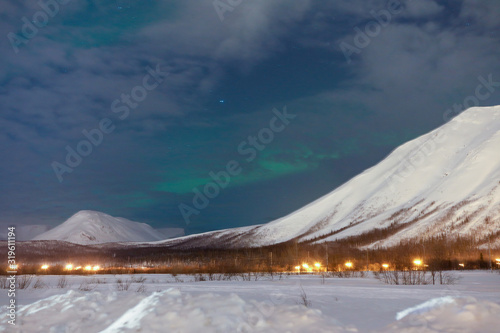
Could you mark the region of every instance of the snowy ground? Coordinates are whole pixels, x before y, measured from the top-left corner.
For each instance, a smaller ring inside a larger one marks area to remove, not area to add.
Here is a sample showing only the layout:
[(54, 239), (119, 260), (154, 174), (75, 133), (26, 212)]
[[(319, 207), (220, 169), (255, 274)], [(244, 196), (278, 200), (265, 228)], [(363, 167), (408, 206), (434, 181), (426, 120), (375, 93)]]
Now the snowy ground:
[[(144, 275), (145, 281), (140, 281), (141, 275), (119, 275), (67, 276), (68, 285), (62, 289), (57, 287), (59, 276), (42, 276), (38, 288), (30, 287), (24, 290), (17, 290), (16, 300), (18, 304), (16, 326), (8, 325), (7, 307), (1, 307), (0, 331), (11, 332), (234, 332), (498, 332), (498, 319), (500, 315), (500, 274), (476, 271), (455, 273), (461, 278), (456, 285), (393, 286), (384, 284), (373, 278), (328, 278), (324, 280), (319, 276), (308, 275), (275, 277), (272, 281), (269, 277), (261, 277), (256, 281), (233, 280), (229, 281), (194, 281), (194, 276)], [(0, 304), (5, 305), (9, 301), (5, 288), (0, 296)], [(305, 302), (301, 294), (308, 298)]]

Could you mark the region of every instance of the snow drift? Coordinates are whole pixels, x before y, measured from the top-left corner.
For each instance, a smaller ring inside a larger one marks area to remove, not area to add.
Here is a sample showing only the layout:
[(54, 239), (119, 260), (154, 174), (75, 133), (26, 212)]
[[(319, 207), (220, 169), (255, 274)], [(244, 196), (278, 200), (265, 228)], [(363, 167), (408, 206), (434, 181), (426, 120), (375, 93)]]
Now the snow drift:
[(487, 301), (479, 301), (472, 297), (460, 298), (444, 297), (430, 300), (414, 308), (398, 313), (400, 320), (390, 325), (383, 330), (387, 332), (418, 333), (461, 332), (465, 333), (470, 332), (476, 332), (491, 333), (498, 332), (498, 319), (500, 315), (500, 305)]
[[(245, 300), (233, 293), (224, 295), (213, 293), (194, 294), (183, 292), (176, 288), (171, 288), (164, 291), (146, 294), (136, 293), (121, 293), (108, 291), (96, 292), (83, 292), (69, 291), (63, 294), (48, 297), (18, 308), (16, 326), (9, 325), (7, 315), (0, 319), (0, 332), (96, 332), (107, 333), (130, 332), (180, 332), (184, 333), (217, 332), (360, 332), (356, 327), (343, 325), (337, 320), (324, 314), (320, 310), (307, 308), (302, 305), (275, 304), (252, 300)], [(397, 333), (403, 332), (410, 333), (471, 332), (493, 333), (498, 331), (498, 319), (500, 315), (500, 305), (492, 302), (471, 297), (457, 298), (446, 297), (439, 299), (433, 299), (399, 313), (399, 319), (381, 329), (371, 332)], [(5, 311), (6, 306), (0, 308)]]
[(167, 290), (146, 295), (134, 293), (120, 294), (113, 292), (100, 292), (86, 293), (70, 291), (64, 294), (49, 297), (19, 308), (17, 313), (18, 321), (14, 327), (7, 324), (8, 317), (0, 319), (0, 332), (7, 330), (11, 332), (98, 332), (107, 333), (130, 332), (180, 332), (185, 333), (214, 332), (310, 332), (311, 328), (316, 332), (346, 332), (336, 320), (326, 317), (318, 310), (308, 309), (301, 305), (289, 306), (285, 305), (274, 307), (264, 302), (252, 301), (245, 301), (235, 294), (227, 296), (211, 294), (192, 295), (188, 293), (182, 293), (177, 289), (171, 288)]

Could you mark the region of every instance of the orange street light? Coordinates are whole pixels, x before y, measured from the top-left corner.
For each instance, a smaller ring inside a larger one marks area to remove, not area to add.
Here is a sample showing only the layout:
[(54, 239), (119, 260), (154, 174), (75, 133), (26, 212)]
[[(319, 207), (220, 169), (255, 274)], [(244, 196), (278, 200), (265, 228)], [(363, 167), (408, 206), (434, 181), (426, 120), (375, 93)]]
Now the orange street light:
[(66, 270), (72, 270), (73, 269), (73, 265), (71, 264), (67, 264), (65, 267)]
[(311, 272), (313, 271), (313, 267), (312, 269), (307, 263), (303, 263), (305, 264), (302, 264), (302, 266), (307, 272)]
[(41, 269), (45, 270), (49, 268), (49, 265), (45, 264), (41, 266)]
[(423, 262), (419, 259), (415, 259), (413, 262), (415, 265), (420, 266), (422, 263)]
[(389, 268), (389, 264), (382, 264), (382, 267), (385, 269)]
[(350, 262), (346, 262), (345, 265), (346, 267), (350, 268), (354, 265)]

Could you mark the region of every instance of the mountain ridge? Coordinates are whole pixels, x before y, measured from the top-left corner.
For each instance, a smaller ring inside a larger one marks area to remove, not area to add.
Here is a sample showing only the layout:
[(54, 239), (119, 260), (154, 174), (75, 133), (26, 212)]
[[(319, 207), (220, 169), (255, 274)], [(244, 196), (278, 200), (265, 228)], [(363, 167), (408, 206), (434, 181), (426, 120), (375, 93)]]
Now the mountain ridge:
[(300, 242), (310, 242), (321, 237), (320, 242), (337, 240), (360, 235), (371, 231), (387, 229), (394, 225), (402, 229), (384, 239), (379, 239), (366, 246), (370, 247), (395, 245), (403, 239), (432, 237), (444, 232), (449, 235), (470, 235), (481, 239), (500, 230), (500, 155), (497, 151), (500, 146), (500, 106), (470, 108), (438, 128), (398, 147), (381, 161), (315, 201), (283, 217), (265, 224), (240, 228), (221, 230), (183, 237), (161, 243), (171, 246), (191, 246), (197, 244), (235, 246), (266, 246), (296, 239)]

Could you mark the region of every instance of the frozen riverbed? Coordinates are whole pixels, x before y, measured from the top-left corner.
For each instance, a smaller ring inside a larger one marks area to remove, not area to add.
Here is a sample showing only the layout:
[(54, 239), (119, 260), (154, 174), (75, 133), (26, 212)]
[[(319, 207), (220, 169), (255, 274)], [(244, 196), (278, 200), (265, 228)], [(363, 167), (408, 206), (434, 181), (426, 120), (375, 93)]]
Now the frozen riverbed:
[[(261, 276), (255, 281), (243, 281), (241, 276), (228, 281), (195, 281), (195, 276), (147, 275), (121, 275), (67, 276), (67, 285), (60, 289), (57, 285), (61, 282), (59, 276), (42, 276), (35, 289), (36, 277), (27, 289), (17, 290), (16, 301), (18, 305), (16, 326), (9, 325), (7, 315), (2, 315), (0, 330), (18, 332), (202, 332), (392, 332), (497, 332), (496, 322), (500, 316), (500, 273), (476, 272), (454, 272), (460, 279), (455, 285), (426, 285), (406, 286), (386, 285), (373, 278), (323, 278), (313, 275), (294, 275), (278, 277)], [(7, 290), (0, 295), (0, 301), (3, 306), (8, 303)], [(0, 311), (7, 314), (5, 305)]]

